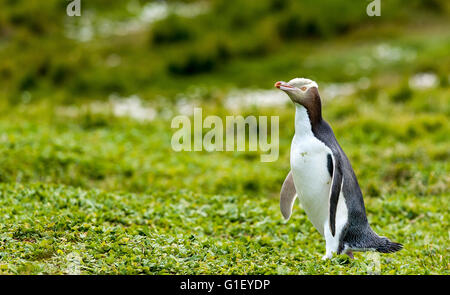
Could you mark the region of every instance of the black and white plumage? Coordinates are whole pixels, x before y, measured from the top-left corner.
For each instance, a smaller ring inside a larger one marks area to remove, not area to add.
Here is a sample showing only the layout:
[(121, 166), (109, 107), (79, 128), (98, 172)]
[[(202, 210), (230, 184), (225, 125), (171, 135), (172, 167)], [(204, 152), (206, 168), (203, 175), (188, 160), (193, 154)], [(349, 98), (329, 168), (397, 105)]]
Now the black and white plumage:
[(398, 251), (402, 248), (401, 244), (392, 242), (387, 238), (378, 236), (371, 228), (367, 220), (363, 198), (356, 176), (347, 157), (337, 141), (331, 127), (322, 117), (320, 96), (317, 83), (311, 80), (302, 78), (297, 78), (287, 82), (278, 82), (274, 85), (281, 90), (285, 91), (294, 103), (296, 108), (295, 123), (295, 134), (292, 141), (290, 159), (291, 169), (282, 186), (280, 197), (280, 208), (285, 219), (289, 220), (294, 202), (297, 196), (309, 218), (318, 231), (326, 238), (326, 253), (322, 259), (331, 258), (334, 253), (340, 254), (345, 253), (352, 257), (352, 251), (366, 251), (370, 250), (386, 253)]

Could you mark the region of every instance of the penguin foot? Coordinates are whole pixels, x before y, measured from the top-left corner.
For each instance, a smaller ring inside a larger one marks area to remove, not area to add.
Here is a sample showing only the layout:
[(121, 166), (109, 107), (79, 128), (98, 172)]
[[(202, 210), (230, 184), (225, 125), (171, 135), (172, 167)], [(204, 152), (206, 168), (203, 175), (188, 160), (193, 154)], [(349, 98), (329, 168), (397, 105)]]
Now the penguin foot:
[(329, 253), (325, 254), (324, 256), (322, 256), (321, 260), (324, 260), (331, 259), (333, 255), (331, 254), (333, 253)]
[(354, 259), (354, 256), (352, 251), (349, 251), (345, 253), (348, 255), (350, 259)]

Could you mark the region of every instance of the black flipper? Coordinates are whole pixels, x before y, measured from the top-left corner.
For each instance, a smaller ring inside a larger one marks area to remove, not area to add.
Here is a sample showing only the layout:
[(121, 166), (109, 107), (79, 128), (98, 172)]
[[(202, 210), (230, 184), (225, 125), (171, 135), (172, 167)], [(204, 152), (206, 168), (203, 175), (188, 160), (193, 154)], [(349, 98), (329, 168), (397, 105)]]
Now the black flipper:
[(341, 190), (343, 177), (341, 168), (339, 163), (339, 159), (333, 156), (333, 171), (332, 182), (330, 190), (329, 203), (329, 223), (332, 235), (335, 236), (336, 226), (335, 227), (337, 206)]

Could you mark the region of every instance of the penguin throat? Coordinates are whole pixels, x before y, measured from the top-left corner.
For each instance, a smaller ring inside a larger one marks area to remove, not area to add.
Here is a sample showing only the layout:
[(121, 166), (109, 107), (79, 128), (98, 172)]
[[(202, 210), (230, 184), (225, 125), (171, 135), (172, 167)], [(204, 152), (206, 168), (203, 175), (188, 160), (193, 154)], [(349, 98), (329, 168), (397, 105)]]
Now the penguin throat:
[(295, 117), (295, 134), (298, 135), (303, 135), (310, 134), (312, 131), (312, 125), (309, 116), (305, 107), (296, 103), (295, 104), (296, 108)]
[(310, 134), (315, 129), (322, 119), (320, 112), (319, 114), (315, 114), (311, 112), (312, 111), (305, 108), (305, 107), (297, 103), (295, 103), (296, 110), (295, 117), (295, 134), (302, 135), (306, 134)]

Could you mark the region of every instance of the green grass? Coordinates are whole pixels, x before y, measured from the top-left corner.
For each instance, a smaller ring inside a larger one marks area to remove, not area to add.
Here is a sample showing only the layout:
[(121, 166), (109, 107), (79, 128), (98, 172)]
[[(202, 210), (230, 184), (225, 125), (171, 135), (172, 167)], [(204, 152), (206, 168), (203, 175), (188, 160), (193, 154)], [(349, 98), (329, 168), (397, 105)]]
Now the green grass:
[(375, 273), (388, 274), (448, 274), (448, 199), (441, 196), (418, 197), (413, 195), (395, 194), (374, 199), (369, 198), (367, 204), (370, 219), (375, 230), (405, 244), (405, 249), (393, 255), (356, 254), (356, 259), (351, 261), (342, 255), (324, 263), (320, 258), (324, 251), (324, 244), (321, 237), (309, 222), (303, 212), (297, 208), (292, 219), (286, 225), (282, 220), (276, 199), (242, 195), (206, 195), (180, 191), (169, 193), (128, 194), (108, 193), (97, 190), (86, 190), (63, 186), (36, 184), (32, 185), (0, 185), (2, 223), (1, 221), (0, 273), (39, 273), (154, 274), (367, 274)]

